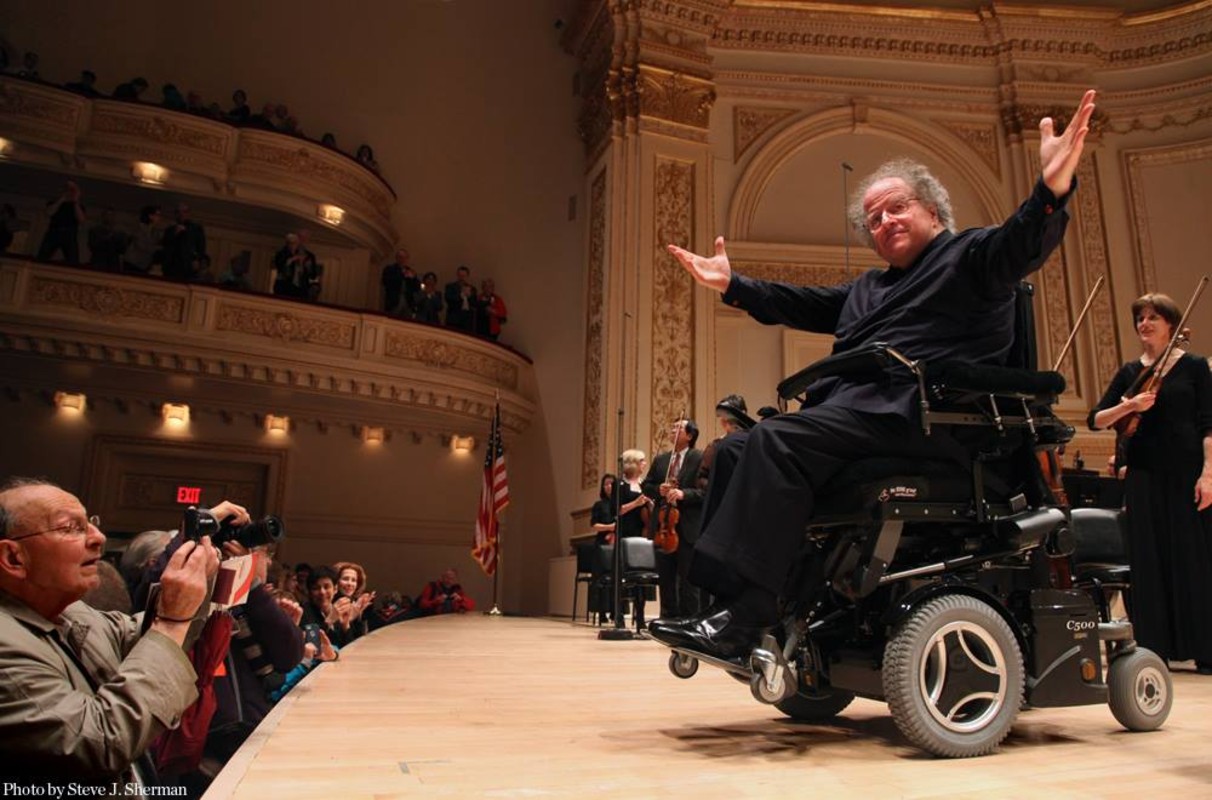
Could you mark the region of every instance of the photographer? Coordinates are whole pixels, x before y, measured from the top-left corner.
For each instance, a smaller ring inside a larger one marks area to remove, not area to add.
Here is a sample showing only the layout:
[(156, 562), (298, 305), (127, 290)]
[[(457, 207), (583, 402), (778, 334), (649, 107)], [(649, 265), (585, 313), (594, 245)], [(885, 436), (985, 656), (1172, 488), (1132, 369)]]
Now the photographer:
[(181, 545), (169, 560), (161, 578), (155, 615), (145, 631), (143, 615), (98, 612), (77, 601), (98, 582), (97, 570), (106, 542), (98, 517), (89, 517), (79, 499), (46, 480), (15, 478), (0, 485), (0, 677), (0, 774), (7, 779), (69, 781), (105, 784), (151, 778), (149, 771), (134, 766), (157, 735), (179, 724), (182, 713), (197, 697), (195, 672), (183, 649), (194, 615), (207, 604), (209, 582), (218, 569), (218, 554), (207, 537)]

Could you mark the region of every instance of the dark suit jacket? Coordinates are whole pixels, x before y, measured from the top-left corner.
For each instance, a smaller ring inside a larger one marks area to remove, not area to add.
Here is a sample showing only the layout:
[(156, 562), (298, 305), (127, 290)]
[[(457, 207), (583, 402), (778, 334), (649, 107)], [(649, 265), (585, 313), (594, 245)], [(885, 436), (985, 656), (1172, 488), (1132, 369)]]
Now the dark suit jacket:
[[(697, 480), (703, 451), (691, 448), (684, 455), (677, 477), (678, 483), (685, 496), (678, 502), (679, 522), (677, 529), (679, 540), (692, 543), (697, 540), (699, 533), (701, 510), (705, 493), (699, 486)], [(660, 501), (659, 486), (664, 480), (670, 464), (671, 452), (664, 452), (655, 457), (647, 475), (641, 485), (645, 494)], [(654, 532), (659, 515), (654, 513), (651, 516), (651, 526)]]

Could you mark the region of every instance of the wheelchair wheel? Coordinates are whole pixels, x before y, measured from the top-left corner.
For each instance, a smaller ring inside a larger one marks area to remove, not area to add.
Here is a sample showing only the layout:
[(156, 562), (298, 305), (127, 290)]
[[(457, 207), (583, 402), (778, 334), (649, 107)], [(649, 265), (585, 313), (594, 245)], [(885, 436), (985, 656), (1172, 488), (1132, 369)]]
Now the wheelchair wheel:
[(808, 694), (801, 692), (775, 704), (776, 708), (791, 719), (804, 722), (819, 722), (831, 719), (851, 704), (855, 698), (854, 693), (832, 689), (819, 693)]
[(670, 655), (668, 666), (671, 673), (675, 676), (682, 679), (688, 679), (692, 677), (697, 673), (699, 665), (698, 659), (686, 654), (675, 652)]
[(1144, 648), (1137, 648), (1133, 652), (1122, 655), (1111, 662), (1108, 671), (1109, 706), (1116, 720), (1127, 729), (1133, 731), (1149, 731), (1159, 728), (1166, 720), (1170, 711), (1173, 699), (1171, 676), (1165, 662), (1153, 652)]
[(914, 745), (942, 757), (972, 757), (990, 753), (1006, 738), (1021, 706), (1024, 689), (1024, 670), (1020, 644), (1001, 615), (984, 601), (966, 595), (955, 594), (938, 597), (923, 604), (902, 621), (885, 648), (882, 675), (885, 696), (897, 727)]

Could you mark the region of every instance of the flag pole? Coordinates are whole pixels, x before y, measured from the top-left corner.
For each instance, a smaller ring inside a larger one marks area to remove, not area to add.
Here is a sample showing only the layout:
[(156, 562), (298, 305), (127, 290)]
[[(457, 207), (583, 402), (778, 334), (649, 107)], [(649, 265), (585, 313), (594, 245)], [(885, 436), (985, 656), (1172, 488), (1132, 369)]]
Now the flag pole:
[(493, 599), (491, 608), (483, 613), (488, 616), (503, 616), (502, 612), (499, 607), (498, 602), (498, 588), (501, 560), (501, 534), (498, 527), (496, 545), (496, 566), (493, 573)]
[[(501, 533), (500, 522), (494, 511), (494, 518), (496, 526), (496, 534), (493, 577), (493, 589), (492, 608), (483, 613), (487, 616), (498, 617), (502, 616), (498, 601), (499, 576), (501, 567)], [(493, 390), (495, 403), (493, 427), (497, 435), (501, 435), (499, 424), (500, 404), (500, 396), (499, 388)], [(489, 446), (495, 446), (490, 441)]]

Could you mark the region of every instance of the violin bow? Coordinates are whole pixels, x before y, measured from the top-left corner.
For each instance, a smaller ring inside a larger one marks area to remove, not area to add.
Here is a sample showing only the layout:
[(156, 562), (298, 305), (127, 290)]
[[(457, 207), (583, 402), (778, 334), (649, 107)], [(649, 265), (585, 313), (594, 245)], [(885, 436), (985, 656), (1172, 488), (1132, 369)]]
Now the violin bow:
[(1101, 289), (1104, 282), (1104, 276), (1100, 275), (1089, 295), (1083, 308), (1080, 313), (1078, 318), (1052, 369), (1053, 372), (1058, 371), (1074, 341), (1077, 334), (1098, 293)]

